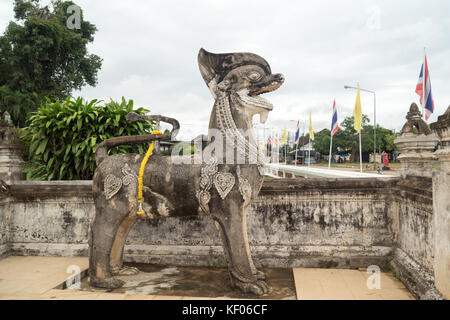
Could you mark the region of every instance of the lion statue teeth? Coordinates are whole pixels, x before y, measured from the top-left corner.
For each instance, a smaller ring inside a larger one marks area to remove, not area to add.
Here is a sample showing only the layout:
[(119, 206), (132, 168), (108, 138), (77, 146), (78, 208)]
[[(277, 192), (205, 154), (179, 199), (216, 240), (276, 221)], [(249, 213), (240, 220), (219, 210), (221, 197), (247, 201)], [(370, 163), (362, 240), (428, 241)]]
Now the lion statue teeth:
[(180, 128), (176, 119), (157, 115), (141, 116), (131, 112), (127, 117), (129, 121), (141, 121), (150, 120), (170, 123), (173, 128), (171, 133), (116, 137), (102, 142), (96, 150), (97, 167), (93, 181), (93, 193), (96, 211), (90, 230), (89, 249), (89, 282), (93, 286), (111, 289), (120, 287), (125, 283), (113, 276), (135, 274), (139, 270), (123, 267), (123, 253), (125, 241), (132, 226), (139, 218), (154, 219), (169, 217), (193, 216), (201, 214), (210, 215), (218, 227), (229, 271), (232, 286), (248, 293), (262, 295), (268, 292), (264, 274), (256, 269), (253, 263), (247, 238), (246, 216), (248, 208), (257, 196), (263, 183), (265, 156), (258, 148), (252, 125), (252, 117), (259, 113), (261, 122), (265, 122), (274, 105), (260, 95), (277, 89), (285, 82), (282, 74), (272, 74), (269, 64), (260, 56), (250, 53), (237, 53), (215, 54), (202, 49), (198, 53), (198, 61), (200, 72), (215, 101), (210, 118), (207, 146), (195, 157), (187, 156), (189, 161), (180, 161), (179, 156), (164, 156), (154, 151), (145, 167), (143, 178), (143, 209), (145, 215), (137, 215), (138, 205), (137, 195), (139, 169), (144, 156), (133, 154), (120, 154), (108, 156), (108, 150), (115, 146), (173, 139)]

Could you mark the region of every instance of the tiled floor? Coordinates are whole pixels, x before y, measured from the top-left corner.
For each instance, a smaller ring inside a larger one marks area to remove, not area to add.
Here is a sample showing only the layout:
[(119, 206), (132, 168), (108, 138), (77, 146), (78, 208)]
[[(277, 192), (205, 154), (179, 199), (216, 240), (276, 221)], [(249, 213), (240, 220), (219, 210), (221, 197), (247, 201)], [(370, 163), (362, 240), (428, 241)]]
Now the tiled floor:
[[(177, 296), (135, 295), (126, 294), (53, 289), (75, 274), (70, 272), (70, 268), (75, 269), (79, 268), (81, 272), (88, 268), (88, 258), (48, 257), (8, 257), (0, 260), (0, 299), (41, 300), (130, 300), (172, 300), (195, 299), (213, 300), (215, 298), (208, 298)], [(306, 269), (294, 268), (294, 274), (297, 296), (298, 300), (347, 299), (374, 299), (378, 300), (391, 299), (409, 300), (414, 298), (401, 283), (390, 275), (381, 272), (380, 289), (368, 289), (366, 283), (370, 275), (364, 271), (355, 270), (321, 269)]]
[(175, 300), (192, 299), (213, 300), (213, 298), (173, 296), (137, 295), (99, 292), (93, 292), (74, 290), (63, 290), (53, 289), (75, 274), (69, 271), (78, 267), (81, 272), (88, 268), (88, 258), (60, 257), (18, 257), (12, 256), (0, 260), (0, 300)]
[[(381, 272), (380, 275), (379, 289), (369, 289), (367, 285), (367, 280), (374, 274), (361, 270), (333, 269), (299, 268), (293, 269), (297, 295), (297, 299), (302, 300), (410, 300), (414, 298), (401, 282), (389, 274)], [(376, 284), (373, 280), (368, 284)]]
[(8, 257), (0, 261), (0, 299), (35, 297), (43, 294), (62, 283), (73, 274), (67, 271), (69, 266), (78, 266), (81, 271), (85, 270), (88, 266), (88, 258), (47, 257)]

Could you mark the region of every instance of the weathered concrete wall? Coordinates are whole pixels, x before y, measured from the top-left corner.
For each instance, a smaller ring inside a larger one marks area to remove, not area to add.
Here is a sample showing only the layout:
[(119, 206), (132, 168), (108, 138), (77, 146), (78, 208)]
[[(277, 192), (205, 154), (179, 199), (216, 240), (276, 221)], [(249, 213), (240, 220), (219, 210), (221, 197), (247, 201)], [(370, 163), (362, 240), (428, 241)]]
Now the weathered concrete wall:
[(80, 256), (87, 255), (87, 241), (90, 222), (95, 213), (91, 192), (91, 181), (81, 181), (67, 182), (63, 181), (45, 182), (17, 181), (10, 186), (10, 193), (14, 195), (9, 200), (10, 221), (9, 226), (11, 254), (22, 255), (45, 255)]
[(446, 299), (450, 299), (450, 202), (449, 198), (450, 194), (450, 166), (447, 172), (443, 171), (437, 172), (433, 178), (433, 185), (435, 214), (434, 219), (435, 231), (435, 241), (434, 245), (435, 253), (434, 267), (436, 280), (436, 286), (442, 293)]
[(434, 275), (430, 273), (426, 270), (401, 249), (395, 249), (394, 258), (391, 262), (395, 270), (396, 275), (416, 298), (424, 300), (429, 300), (442, 299), (442, 295), (436, 288)]
[(427, 177), (407, 176), (403, 179), (401, 179), (393, 190), (396, 200), (396, 205), (394, 211), (394, 215), (398, 217), (395, 227), (396, 249), (392, 263), (398, 277), (415, 296), (421, 299), (437, 299), (441, 298), (440, 293), (436, 290), (434, 282), (434, 251), (435, 231), (433, 205), (432, 178)]
[(433, 197), (435, 232), (435, 259), (434, 263), (435, 279), (436, 286), (446, 299), (450, 299), (450, 200), (449, 196), (450, 184), (450, 105), (444, 114), (438, 117), (438, 121), (430, 125), (431, 129), (438, 135), (441, 144), (439, 149), (435, 153), (440, 163), (440, 170), (433, 173)]
[(276, 180), (266, 184), (261, 191), (259, 199), (253, 205), (253, 210), (257, 223), (248, 229), (256, 245), (267, 243), (275, 245), (285, 245), (290, 247), (288, 260), (295, 261), (296, 266), (345, 267), (366, 266), (370, 264), (382, 264), (391, 253), (393, 242), (391, 224), (390, 207), (392, 203), (392, 199), (388, 191), (393, 185), (393, 181), (382, 181), (375, 179), (371, 181), (326, 179), (320, 180), (303, 179), (290, 182), (283, 180)]
[(0, 200), (0, 257), (1, 257), (5, 255), (9, 252), (9, 217), (8, 202), (4, 202)]
[[(418, 298), (440, 298), (439, 294), (434, 285), (434, 252), (435, 232), (431, 182), (430, 178), (417, 178), (409, 176), (405, 179), (319, 179), (279, 179), (265, 182), (258, 198), (253, 204), (248, 215), (248, 237), (256, 266), (293, 267), (327, 267), (342, 268), (365, 267), (374, 264), (381, 266), (391, 261), (398, 276)], [(12, 196), (0, 195), (0, 208), (1, 244), (10, 254), (25, 255), (84, 256), (88, 254), (88, 234), (90, 223), (95, 214), (91, 193), (91, 181), (77, 182), (13, 182), (8, 191)], [(128, 237), (124, 255), (125, 261), (195, 266), (226, 265), (218, 232), (212, 220), (207, 216), (142, 220), (136, 223)]]
[[(258, 199), (254, 203), (248, 215), (248, 231), (251, 248), (257, 265), (281, 266), (360, 267), (375, 263), (380, 265), (388, 261), (392, 254), (393, 237), (391, 209), (392, 197), (390, 190), (397, 180), (380, 181), (376, 180), (331, 180), (278, 180), (265, 183)], [(87, 245), (89, 224), (94, 215), (90, 182), (17, 182), (12, 184), (10, 192), (15, 196), (10, 199), (10, 245), (12, 254), (41, 255), (87, 255)], [(144, 262), (201, 265), (225, 264), (218, 233), (212, 220), (206, 216), (177, 219), (171, 218), (150, 221), (146, 220), (138, 221), (130, 233), (125, 250), (125, 260)]]
[(397, 246), (407, 254), (425, 270), (429, 273), (433, 274), (434, 254), (434, 239), (433, 216), (432, 182), (431, 178), (409, 176), (405, 179), (401, 179), (394, 190), (397, 196), (398, 210), (398, 223)]
[[(406, 117), (407, 120), (395, 142), (400, 153), (399, 159), (402, 165), (402, 179), (394, 190), (397, 199), (394, 214), (398, 219), (395, 236), (397, 247), (393, 261), (394, 268), (402, 281), (417, 297), (425, 299), (446, 297), (450, 297), (450, 220), (448, 212), (449, 204), (449, 187), (447, 177), (450, 173), (450, 106), (443, 115), (438, 116), (438, 121), (429, 125), (422, 119), (422, 115), (417, 105), (413, 102)], [(434, 168), (434, 160), (439, 160), (440, 170)], [(439, 140), (441, 147), (434, 151)]]
[[(272, 181), (265, 183), (259, 197), (253, 204), (248, 216), (248, 225), (249, 241), (257, 264), (275, 266), (297, 266), (348, 267), (365, 266), (372, 263), (384, 263), (389, 257), (393, 243), (390, 212), (391, 196), (387, 190), (395, 182), (369, 181), (340, 181), (332, 180), (286, 180)], [(133, 228), (128, 238), (125, 257), (134, 261), (191, 264), (210, 264), (223, 263), (223, 256), (219, 236), (214, 224), (209, 217), (190, 217), (181, 219), (170, 218), (150, 221), (146, 220), (138, 222)], [(198, 255), (199, 259), (192, 259), (192, 255)]]

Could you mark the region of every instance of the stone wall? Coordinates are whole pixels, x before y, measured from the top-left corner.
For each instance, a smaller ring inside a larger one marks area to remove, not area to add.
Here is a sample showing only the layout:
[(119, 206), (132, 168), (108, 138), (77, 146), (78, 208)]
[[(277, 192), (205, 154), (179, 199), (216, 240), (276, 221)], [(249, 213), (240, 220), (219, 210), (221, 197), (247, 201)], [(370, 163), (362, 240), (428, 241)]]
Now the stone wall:
[[(446, 299), (450, 299), (450, 202), (449, 198), (450, 182), (450, 175), (448, 169), (446, 173), (443, 169), (441, 172), (436, 172), (433, 178), (434, 210), (437, 214), (434, 215), (435, 235), (435, 246), (434, 273), (437, 289), (443, 294)], [(447, 165), (450, 165), (450, 155), (447, 161)]]
[[(253, 204), (248, 216), (248, 229), (250, 245), (256, 264), (265, 266), (290, 267), (297, 266), (320, 267), (365, 267), (371, 264), (383, 265), (392, 257), (393, 237), (392, 194), (389, 190), (398, 182), (394, 179), (338, 180), (334, 179), (274, 180), (265, 182), (259, 197)], [(88, 227), (95, 212), (91, 196), (91, 182), (60, 182), (15, 182), (10, 185), (9, 209), (10, 253), (17, 255), (56, 255), (60, 256), (87, 255)], [(125, 260), (139, 262), (166, 263), (182, 265), (221, 265), (225, 263), (218, 233), (212, 220), (206, 216), (138, 221), (130, 233), (125, 250)]]
[[(443, 115), (438, 116), (438, 121), (429, 125), (424, 121), (417, 105), (412, 103), (406, 117), (406, 121), (398, 137), (394, 141), (400, 153), (399, 159), (402, 165), (402, 178), (393, 192), (397, 195), (396, 206), (394, 212), (399, 218), (398, 232), (395, 236), (396, 249), (392, 263), (398, 276), (407, 287), (417, 296), (425, 299), (446, 297), (450, 299), (450, 221), (449, 217), (450, 200), (448, 196), (449, 185), (447, 177), (450, 173), (450, 106)], [(437, 160), (439, 164), (439, 168), (434, 167)], [(441, 146), (436, 147), (439, 141)]]
[(434, 256), (435, 228), (433, 206), (432, 179), (427, 177), (407, 176), (400, 180), (392, 191), (395, 196), (395, 203), (393, 215), (399, 217), (395, 219), (399, 225), (393, 227), (396, 231), (395, 236), (395, 247), (394, 258), (392, 262), (397, 275), (411, 292), (417, 297), (421, 299), (437, 299), (441, 298), (440, 293), (436, 290), (434, 280)]
[(444, 114), (438, 117), (438, 121), (434, 123), (429, 127), (438, 135), (441, 145), (439, 149), (434, 153), (439, 160), (441, 170), (433, 172), (433, 199), (435, 234), (435, 248), (434, 271), (436, 287), (443, 295), (446, 299), (450, 299), (450, 199), (449, 195), (450, 185), (450, 105)]
[(7, 254), (9, 250), (9, 215), (8, 204), (9, 203), (0, 201), (0, 257), (1, 257)]
[(398, 221), (397, 248), (402, 250), (429, 273), (433, 274), (434, 252), (434, 237), (433, 214), (432, 181), (430, 178), (408, 176), (407, 178), (400, 181), (394, 191), (397, 197), (398, 215), (399, 223)]
[[(253, 203), (248, 215), (248, 237), (256, 266), (288, 267), (358, 268), (375, 264), (382, 267), (388, 262), (392, 263), (398, 276), (417, 298), (441, 298), (435, 287), (434, 273), (435, 257), (435, 226), (433, 208), (432, 178), (407, 176), (405, 178), (363, 179), (284, 179), (265, 181), (259, 196)], [(95, 213), (91, 192), (92, 181), (63, 181), (43, 182), (17, 181), (10, 184), (7, 192), (0, 193), (0, 250), (16, 255), (87, 256), (89, 227)], [(137, 221), (128, 238), (124, 255), (125, 261), (179, 265), (224, 266), (225, 262), (218, 232), (212, 220), (206, 216)]]
[(92, 198), (92, 181), (56, 181), (48, 182), (16, 181), (10, 185), (9, 212), (10, 219), (9, 223), (10, 249), (11, 254), (20, 255), (35, 255), (80, 256), (87, 255), (87, 241), (90, 222), (95, 213)]

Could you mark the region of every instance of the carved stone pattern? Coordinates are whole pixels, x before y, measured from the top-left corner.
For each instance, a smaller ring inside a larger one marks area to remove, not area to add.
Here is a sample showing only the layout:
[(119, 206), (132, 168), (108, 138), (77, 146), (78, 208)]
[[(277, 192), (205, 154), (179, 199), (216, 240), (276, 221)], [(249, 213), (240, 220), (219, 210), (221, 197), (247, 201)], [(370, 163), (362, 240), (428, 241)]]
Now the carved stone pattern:
[[(216, 100), (216, 115), (219, 129), (226, 138), (227, 145), (233, 148), (236, 147), (238, 152), (243, 154), (250, 159), (257, 159), (258, 166), (264, 165), (264, 156), (260, 149), (256, 146), (247, 141), (237, 128), (232, 116), (231, 111), (229, 100), (229, 97), (224, 97)], [(260, 174), (263, 175), (263, 173), (259, 170)], [(236, 145), (233, 144), (236, 140)]]
[(203, 166), (201, 170), (201, 176), (210, 176), (215, 174), (218, 170), (217, 162), (217, 158), (213, 157), (211, 157)]
[(201, 172), (198, 189), (196, 193), (196, 196), (203, 211), (208, 214), (210, 213), (208, 205), (211, 198), (210, 192), (209, 192), (211, 188), (213, 183), (212, 181), (214, 176), (218, 170), (217, 162), (217, 158), (211, 157), (207, 162), (202, 165)]
[(111, 199), (120, 189), (122, 186), (122, 181), (121, 179), (116, 177), (112, 174), (108, 174), (105, 179), (104, 184), (104, 190), (105, 196), (107, 200)]
[(424, 134), (426, 135), (431, 134), (431, 130), (427, 124), (422, 118), (422, 115), (418, 107), (415, 103), (412, 103), (406, 117), (407, 121), (402, 128), (400, 134), (409, 133), (413, 133), (414, 131), (414, 126), (417, 130), (416, 134)]
[[(263, 152), (260, 147), (249, 142), (248, 143), (239, 131), (237, 131), (238, 136), (240, 136), (240, 139), (244, 141), (243, 142), (250, 157), (253, 157), (258, 159), (258, 165), (261, 166), (265, 166), (265, 156)], [(239, 100), (235, 96), (231, 96), (231, 101), (232, 99), (233, 104), (237, 105), (240, 104)], [(234, 120), (232, 119), (235, 128)], [(231, 114), (231, 109), (230, 111), (230, 116)], [(263, 173), (260, 175), (264, 175)]]
[(265, 174), (265, 165), (264, 163), (262, 164), (258, 164), (257, 167), (261, 176), (264, 176)]
[(123, 185), (128, 186), (129, 186), (129, 195), (133, 195), (137, 194), (137, 190), (138, 176), (132, 170), (127, 163), (126, 163), (122, 169), (122, 174), (123, 172), (124, 176), (122, 179)]
[(242, 175), (240, 171), (240, 167), (238, 165), (237, 169), (237, 173), (239, 184), (239, 190), (244, 200), (245, 205), (246, 204), (250, 202), (252, 194), (252, 190), (251, 185), (246, 177)]
[(214, 184), (219, 194), (222, 199), (225, 199), (226, 197), (233, 187), (235, 183), (235, 180), (234, 175), (228, 172), (218, 172), (214, 177)]
[(122, 171), (123, 175), (127, 176), (128, 175), (135, 177), (137, 179), (138, 177), (129, 166), (126, 162), (124, 166), (122, 169)]
[(133, 195), (137, 193), (137, 187), (138, 177), (126, 163), (122, 169), (123, 179), (118, 178), (112, 174), (108, 174), (105, 179), (104, 186), (104, 190), (107, 201), (110, 199), (121, 189), (122, 185), (129, 186), (129, 195)]
[(208, 176), (201, 176), (200, 179), (200, 189), (205, 190), (209, 190), (211, 186), (211, 178)]
[(209, 191), (205, 190), (199, 190), (196, 195), (200, 205), (204, 212), (209, 214), (210, 213), (208, 205), (211, 198)]

